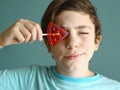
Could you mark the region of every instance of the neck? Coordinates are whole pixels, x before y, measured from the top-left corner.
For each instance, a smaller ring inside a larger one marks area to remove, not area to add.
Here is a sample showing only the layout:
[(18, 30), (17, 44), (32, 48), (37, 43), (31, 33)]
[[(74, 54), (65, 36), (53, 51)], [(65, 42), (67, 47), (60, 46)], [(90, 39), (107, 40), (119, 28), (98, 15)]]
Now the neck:
[(80, 69), (72, 70), (68, 70), (64, 68), (65, 69), (61, 69), (57, 67), (56, 71), (57, 69), (57, 73), (58, 72), (64, 75), (77, 78), (80, 78), (94, 76), (95, 74), (95, 73), (91, 71), (87, 68), (85, 69), (86, 68), (82, 69), (84, 68)]

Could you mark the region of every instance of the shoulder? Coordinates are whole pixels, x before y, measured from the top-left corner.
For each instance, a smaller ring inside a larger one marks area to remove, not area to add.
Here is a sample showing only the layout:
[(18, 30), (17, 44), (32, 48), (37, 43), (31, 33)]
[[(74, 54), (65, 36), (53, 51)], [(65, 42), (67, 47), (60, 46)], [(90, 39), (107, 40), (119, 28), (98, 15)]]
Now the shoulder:
[(14, 69), (17, 71), (22, 72), (34, 73), (38, 73), (41, 72), (39, 73), (45, 72), (49, 72), (52, 66), (48, 66), (34, 65), (30, 65), (32, 66), (21, 67), (23, 68)]
[[(36, 84), (37, 86), (37, 83), (43, 83), (43, 79), (47, 80), (45, 79), (48, 77), (48, 73), (50, 70), (51, 66), (46, 67), (48, 66), (46, 66), (32, 65), (30, 66), (21, 67), (10, 69), (1, 70), (0, 73), (0, 88), (6, 88), (6, 86), (11, 88), (13, 88), (9, 90), (11, 90), (16, 87), (19, 87), (17, 88), (21, 87), (21, 84), (23, 88), (24, 87), (30, 86)], [(14, 90), (16, 90), (15, 88)]]
[(32, 65), (28, 67), (30, 68), (28, 69), (35, 71), (46, 71), (50, 70), (52, 66), (46, 66), (36, 65)]
[(106, 77), (102, 75), (101, 74), (101, 78), (100, 81), (102, 85), (111, 87), (112, 88), (116, 88), (118, 90), (119, 87), (119, 90), (120, 90), (120, 82), (116, 80)]
[(47, 75), (47, 74), (50, 70), (51, 66), (46, 66), (34, 65), (30, 65), (32, 66), (19, 67), (11, 69), (0, 70), (0, 81), (6, 81), (7, 80), (8, 82), (9, 78), (11, 82), (11, 80), (14, 81), (20, 79), (18, 78), (24, 79), (24, 78), (28, 79), (29, 78), (33, 78), (34, 77), (35, 78), (37, 76), (42, 76)]
[(7, 69), (3, 70), (0, 71), (0, 76), (13, 76), (13, 77), (17, 75), (21, 75), (19, 76), (23, 75), (21, 76), (26, 75), (24, 76), (29, 75), (34, 75), (40, 72), (42, 73), (43, 71), (43, 73), (49, 71), (51, 67), (52, 66), (46, 66), (34, 65), (30, 65), (32, 66), (19, 67), (11, 69)]

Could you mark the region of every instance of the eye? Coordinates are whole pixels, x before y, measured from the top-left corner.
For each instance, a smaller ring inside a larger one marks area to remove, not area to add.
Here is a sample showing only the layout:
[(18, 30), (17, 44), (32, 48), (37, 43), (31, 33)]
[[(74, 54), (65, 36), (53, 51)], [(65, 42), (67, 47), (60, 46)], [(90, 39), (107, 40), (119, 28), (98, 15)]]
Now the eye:
[(89, 28), (85, 26), (82, 26), (77, 29), (78, 30), (78, 34), (81, 35), (88, 35), (90, 32)]
[(79, 32), (79, 34), (81, 34), (86, 35), (90, 33), (88, 32)]

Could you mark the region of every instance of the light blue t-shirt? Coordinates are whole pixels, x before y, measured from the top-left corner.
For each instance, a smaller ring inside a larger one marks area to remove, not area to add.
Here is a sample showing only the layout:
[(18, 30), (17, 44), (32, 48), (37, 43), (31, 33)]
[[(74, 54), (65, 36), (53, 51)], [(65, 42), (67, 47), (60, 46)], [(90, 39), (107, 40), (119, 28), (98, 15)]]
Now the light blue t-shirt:
[(56, 71), (55, 66), (47, 66), (49, 67), (43, 66), (39, 66), (35, 65), (33, 66), (26, 67), (22, 68), (14, 69), (9, 69), (2, 71), (0, 71), (0, 90), (120, 90), (120, 83), (116, 81), (105, 77), (99, 74), (98, 73), (94, 76), (83, 78), (76, 78), (65, 76), (61, 74)]

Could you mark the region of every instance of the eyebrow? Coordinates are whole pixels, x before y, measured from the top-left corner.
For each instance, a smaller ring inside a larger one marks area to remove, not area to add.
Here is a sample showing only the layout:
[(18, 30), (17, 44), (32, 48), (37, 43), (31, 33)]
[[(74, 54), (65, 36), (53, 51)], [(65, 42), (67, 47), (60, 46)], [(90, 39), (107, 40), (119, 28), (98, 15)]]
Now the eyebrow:
[[(77, 25), (79, 26), (75, 26), (74, 29), (82, 29), (86, 28), (91, 29), (91, 27), (86, 25)], [(68, 29), (68, 27), (64, 26), (59, 26), (64, 29)]]
[(73, 28), (78, 29), (83, 29), (85, 28), (92, 29), (88, 26), (84, 25), (80, 25)]

